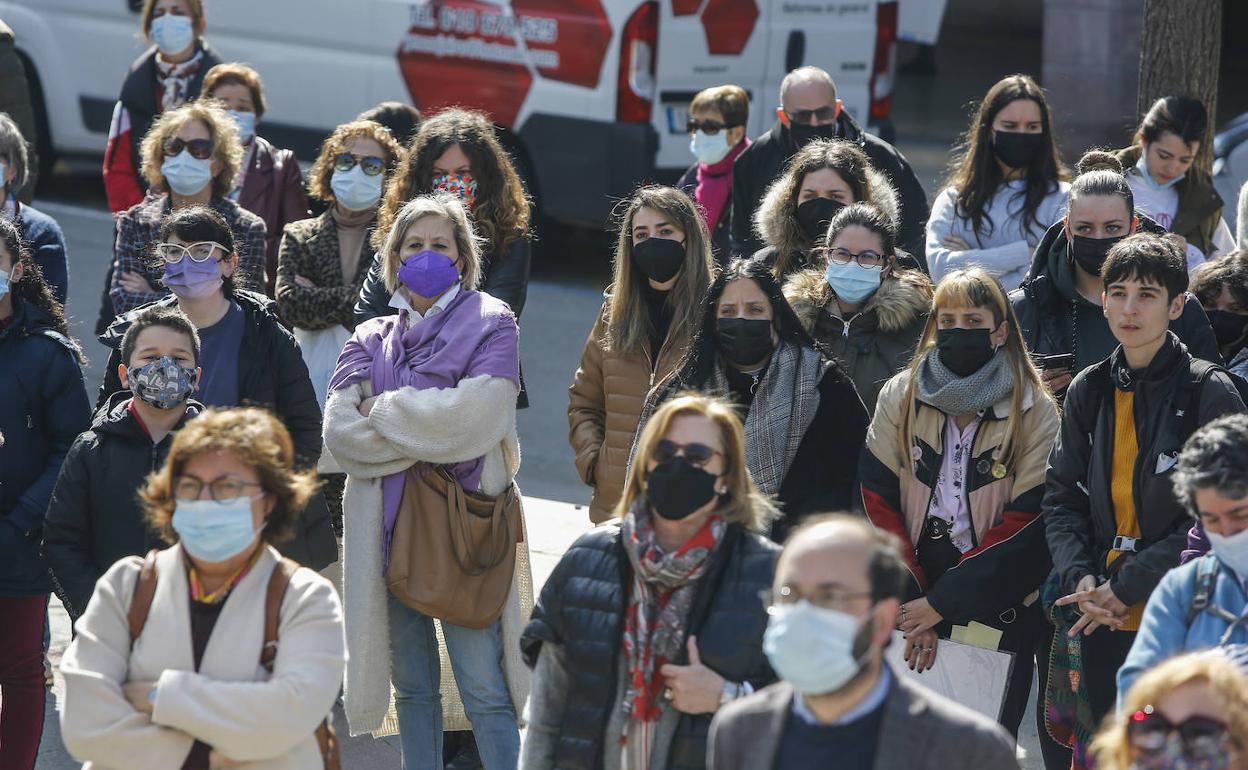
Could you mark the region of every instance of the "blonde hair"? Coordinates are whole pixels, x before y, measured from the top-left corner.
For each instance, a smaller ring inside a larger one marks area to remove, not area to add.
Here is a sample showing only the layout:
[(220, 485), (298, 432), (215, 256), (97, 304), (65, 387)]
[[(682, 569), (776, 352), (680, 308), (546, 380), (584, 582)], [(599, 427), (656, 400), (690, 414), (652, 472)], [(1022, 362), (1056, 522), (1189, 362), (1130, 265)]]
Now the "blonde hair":
[(451, 223), (458, 254), (464, 261), (461, 283), (465, 289), (475, 289), (480, 281), (482, 240), (475, 232), (463, 204), (458, 197), (446, 192), (438, 192), (419, 196), (407, 202), (395, 216), (381, 248), (383, 276), (387, 289), (393, 293), (399, 287), (398, 274), (400, 262), (400, 250), (407, 231), (414, 224), (427, 217), (437, 217)]
[[(676, 350), (684, 349), (692, 338), (703, 298), (710, 284), (714, 263), (706, 227), (692, 199), (682, 191), (669, 186), (649, 185), (636, 190), (619, 222), (619, 231), (614, 256), (614, 272), (608, 302), (605, 343), (608, 350), (625, 354), (639, 353), (648, 342), (650, 323), (643, 292), (647, 279), (632, 263), (632, 228), (635, 215), (643, 207), (658, 211), (672, 225), (685, 233), (685, 259), (667, 299), (674, 312), (668, 334)], [(652, 351), (651, 356), (657, 359), (660, 351)]]
[(1013, 472), (1013, 464), (1025, 443), (1022, 418), (1024, 398), (1029, 386), (1034, 400), (1052, 399), (1027, 351), (1016, 315), (1004, 289), (998, 280), (982, 268), (974, 267), (950, 272), (936, 285), (929, 317), (923, 334), (909, 367), (902, 403), (903, 410), (898, 429), (898, 449), (902, 467), (912, 467), (911, 447), (914, 443), (914, 424), (917, 416), (916, 391), (919, 373), (928, 356), (935, 353), (940, 309), (981, 307), (991, 310), (997, 329), (1004, 320), (1008, 326), (1004, 347), (1014, 382), (1010, 412), (1006, 425), (1006, 439), (993, 458)]
[(1219, 650), (1206, 650), (1173, 657), (1142, 673), (1122, 699), (1122, 708), (1108, 716), (1089, 749), (1098, 770), (1128, 770), (1132, 765), (1133, 755), (1128, 736), (1128, 725), (1132, 715), (1148, 706), (1157, 706), (1172, 691), (1189, 683), (1204, 683), (1224, 701), (1228, 736), (1240, 753), (1248, 749), (1248, 677)]
[[(338, 125), (323, 142), (319, 153), (308, 175), (308, 192), (312, 197), (328, 202), (335, 200), (331, 184), (336, 156), (345, 152), (353, 139), (364, 138), (375, 141), (383, 150), (386, 182), (391, 183), (394, 170), (406, 156), (406, 152), (386, 127), (371, 120), (357, 120)], [(375, 243), (379, 248), (381, 243)]]
[(294, 470), (294, 447), (288, 431), (277, 417), (265, 409), (249, 408), (208, 409), (176, 433), (165, 461), (160, 468), (149, 475), (139, 495), (149, 525), (168, 542), (176, 542), (178, 538), (172, 527), (171, 520), (176, 506), (175, 481), (192, 458), (206, 453), (229, 452), (257, 473), (263, 492), (273, 497), (274, 506), (266, 521), (262, 534), (265, 542), (274, 543), (286, 539), (292, 534), (299, 515), (319, 485), (314, 471), (298, 472)]
[(207, 129), (213, 146), (210, 162), (218, 164), (218, 169), (212, 180), (212, 197), (223, 198), (232, 191), (242, 163), (244, 153), (235, 123), (218, 101), (199, 99), (160, 114), (142, 140), (140, 151), (142, 176), (152, 188), (165, 189), (165, 181), (161, 168), (165, 158), (163, 148), (164, 141), (173, 137), (189, 121), (200, 121)]
[(733, 405), (721, 398), (690, 392), (685, 392), (662, 404), (647, 422), (639, 438), (623, 494), (615, 509), (616, 516), (623, 519), (638, 498), (644, 496), (648, 461), (676, 418), (684, 416), (700, 416), (713, 422), (719, 429), (727, 490), (721, 498), (720, 512), (728, 522), (735, 522), (752, 531), (763, 532), (780, 514), (772, 501), (757, 488), (747, 469), (745, 461), (745, 437), (743, 425)]

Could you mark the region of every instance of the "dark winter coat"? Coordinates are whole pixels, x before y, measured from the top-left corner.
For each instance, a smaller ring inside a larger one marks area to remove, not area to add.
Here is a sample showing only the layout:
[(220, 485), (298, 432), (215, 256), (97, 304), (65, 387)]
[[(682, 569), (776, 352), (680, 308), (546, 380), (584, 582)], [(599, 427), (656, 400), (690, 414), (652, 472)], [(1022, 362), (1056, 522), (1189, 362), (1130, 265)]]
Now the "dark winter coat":
[(68, 452), (53, 491), (44, 530), (43, 554), (53, 579), (53, 586), (72, 619), (81, 616), (98, 580), (119, 558), (146, 554), (152, 548), (164, 548), (168, 546), (147, 524), (137, 495), (147, 476), (162, 467), (177, 430), (205, 408), (194, 400), (183, 405), (183, 419), (161, 441), (155, 444), (130, 407), (130, 393), (119, 392), (95, 416), (91, 428), (79, 435)]
[[(622, 545), (619, 525), (599, 526), (579, 538), (564, 555), (546, 583), (521, 638), (522, 652), (529, 667), (535, 666), (544, 643), (560, 646), (571, 680), (557, 742), (555, 765), (563, 770), (591, 770), (602, 767), (605, 750), (616, 750), (615, 737), (606, 735), (608, 722), (619, 697), (617, 682), (625, 618), (633, 577), (631, 565)], [(761, 647), (768, 619), (759, 592), (771, 587), (778, 547), (735, 524), (727, 527), (723, 541), (697, 585), (686, 633), (696, 636), (702, 663), (730, 682), (749, 682), (756, 690), (776, 680)], [(666, 766), (670, 770), (704, 770), (711, 714), (681, 715)], [(682, 655), (677, 665), (688, 664)]]
[[(1041, 354), (1075, 353), (1075, 361), (1072, 372), (1077, 372), (1107, 358), (1119, 346), (1104, 316), (1102, 307), (1087, 300), (1075, 288), (1073, 266), (1068, 253), (1068, 240), (1061, 221), (1050, 227), (1037, 247), (1028, 279), (1009, 295), (1028, 351)], [(1170, 329), (1195, 357), (1218, 363), (1222, 362), (1215, 337), (1199, 301), (1189, 293), (1181, 316), (1170, 323)], [(1156, 224), (1141, 216), (1140, 231), (1161, 232)]]
[[(1072, 593), (1081, 578), (1107, 575), (1106, 559), (1117, 530), (1111, 496), (1112, 460), (1115, 427), (1114, 388), (1134, 390), (1135, 429), (1139, 452), (1132, 479), (1142, 542), (1135, 553), (1126, 552), (1115, 562), (1111, 582), (1114, 595), (1127, 606), (1144, 603), (1166, 571), (1177, 566), (1192, 522), (1190, 514), (1175, 497), (1171, 483), (1174, 460), (1185, 439), (1184, 420), (1175, 416), (1175, 395), (1190, 376), (1191, 355), (1172, 332), (1153, 360), (1143, 371), (1130, 371), (1119, 348), (1110, 358), (1076, 375), (1067, 392), (1058, 438), (1050, 457), (1042, 508), (1046, 522), (1046, 537), (1056, 571), (1065, 593)], [(1209, 375), (1200, 391), (1196, 425), (1202, 425), (1222, 414), (1244, 411), (1244, 404), (1227, 374), (1219, 372)]]
[(68, 293), (69, 270), (64, 235), (58, 223), (50, 216), (30, 206), (18, 203), (16, 225), (21, 233), (22, 239), (30, 250), (35, 261), (39, 266), (44, 279), (59, 302), (65, 304)]
[(39, 540), (51, 494), (63, 460), (76, 436), (90, 424), (90, 408), (74, 343), (54, 330), (53, 318), (42, 309), (14, 297), (14, 313), (9, 324), (0, 329), (0, 596), (23, 596), (45, 594), (49, 590), (46, 567), (39, 553)]
[[(764, 246), (753, 231), (754, 213), (769, 186), (781, 175), (784, 165), (798, 149), (789, 136), (789, 131), (777, 122), (768, 133), (759, 138), (736, 159), (733, 171), (732, 213), (731, 226), (734, 256), (750, 256)], [(842, 111), (837, 124), (837, 136), (858, 144), (868, 156), (873, 167), (885, 173), (898, 193), (901, 207), (898, 246), (914, 256), (926, 273), (925, 228), (929, 213), (926, 193), (905, 157), (892, 145), (867, 132), (846, 112)]]

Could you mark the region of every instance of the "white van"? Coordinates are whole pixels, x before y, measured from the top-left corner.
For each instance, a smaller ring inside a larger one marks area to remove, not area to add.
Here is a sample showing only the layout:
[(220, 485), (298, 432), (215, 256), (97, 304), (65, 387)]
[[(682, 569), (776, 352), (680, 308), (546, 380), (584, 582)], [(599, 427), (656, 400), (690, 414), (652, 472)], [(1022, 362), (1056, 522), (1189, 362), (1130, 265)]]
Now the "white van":
[[(265, 81), (269, 107), (259, 132), (310, 160), (330, 128), (383, 100), (409, 100), (427, 113), (452, 103), (483, 109), (496, 121), (545, 215), (567, 222), (601, 226), (614, 202), (643, 180), (673, 181), (692, 161), (684, 126), (688, 101), (702, 88), (725, 83), (741, 84), (752, 98), (749, 134), (763, 134), (774, 121), (780, 82), (786, 72), (805, 63), (820, 66), (833, 75), (844, 104), (857, 119), (890, 139), (889, 119), (897, 25), (897, 0), (425, 0), (207, 0), (207, 37), (223, 59), (253, 64)], [(140, 0), (0, 0), (0, 17), (13, 29), (32, 82), (42, 153), (102, 155), (113, 105), (128, 67), (146, 46), (137, 31)]]

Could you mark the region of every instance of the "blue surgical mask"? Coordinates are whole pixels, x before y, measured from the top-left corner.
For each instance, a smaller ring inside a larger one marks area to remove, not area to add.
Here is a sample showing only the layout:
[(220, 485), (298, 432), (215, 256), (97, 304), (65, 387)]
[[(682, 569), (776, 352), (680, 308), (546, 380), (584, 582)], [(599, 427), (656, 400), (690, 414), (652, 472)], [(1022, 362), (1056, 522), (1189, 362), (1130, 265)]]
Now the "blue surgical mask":
[(1248, 580), (1248, 530), (1243, 530), (1231, 536), (1224, 536), (1207, 530), (1206, 534), (1210, 541), (1212, 551), (1223, 562), (1232, 569), (1241, 580)]
[(248, 142), (253, 138), (255, 133), (256, 117), (255, 112), (249, 112), (233, 110), (228, 111), (235, 122), (238, 129), (240, 140), (244, 144)]
[(173, 55), (186, 50), (194, 41), (195, 36), (192, 19), (188, 16), (167, 13), (152, 20), (150, 27), (150, 36), (161, 52), (167, 55)]
[(872, 296), (881, 286), (881, 271), (865, 268), (853, 261), (843, 265), (830, 260), (823, 276), (838, 298), (852, 305), (859, 305)]
[(200, 160), (191, 156), (189, 150), (185, 149), (175, 157), (166, 157), (161, 166), (161, 173), (169, 187), (174, 192), (183, 196), (190, 196), (201, 192), (212, 181), (211, 160), (207, 159)]
[(721, 129), (718, 133), (712, 136), (701, 130), (696, 131), (690, 142), (690, 151), (700, 162), (706, 165), (711, 165), (717, 163), (727, 156), (731, 150), (727, 140), (727, 129)]
[(0, 300), (2, 300), (9, 294), (11, 285), (10, 282), (10, 272), (0, 271)]
[(370, 176), (364, 173), (360, 164), (356, 164), (349, 171), (343, 172), (335, 170), (331, 178), (331, 189), (338, 204), (351, 211), (360, 211), (370, 208), (376, 204), (382, 194), (383, 174)]
[(1146, 158), (1146, 152), (1142, 152), (1139, 159), (1136, 164), (1136, 168), (1148, 186), (1152, 189), (1159, 191), (1169, 189), (1185, 178), (1186, 172), (1177, 176), (1164, 184), (1156, 182), (1149, 173)]
[(252, 497), (242, 496), (226, 502), (200, 499), (191, 501), (177, 500), (171, 523), (183, 547), (191, 556), (204, 562), (215, 563), (225, 562), (248, 549), (262, 529), (253, 528)]
[(763, 637), (763, 649), (771, 665), (778, 675), (802, 695), (821, 695), (835, 692), (849, 683), (862, 667), (866, 659), (855, 658), (854, 649), (863, 621), (847, 613), (815, 606), (804, 599), (792, 604), (781, 605), (771, 608), (768, 626)]

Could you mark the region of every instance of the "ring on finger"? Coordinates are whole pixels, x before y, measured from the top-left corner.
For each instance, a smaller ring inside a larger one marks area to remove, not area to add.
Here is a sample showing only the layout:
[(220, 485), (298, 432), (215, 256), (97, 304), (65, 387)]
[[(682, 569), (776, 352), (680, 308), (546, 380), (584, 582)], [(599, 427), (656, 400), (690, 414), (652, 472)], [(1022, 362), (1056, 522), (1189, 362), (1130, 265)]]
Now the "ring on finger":
[(674, 691), (670, 688), (665, 688), (663, 695), (664, 699), (671, 702), (674, 698)]

